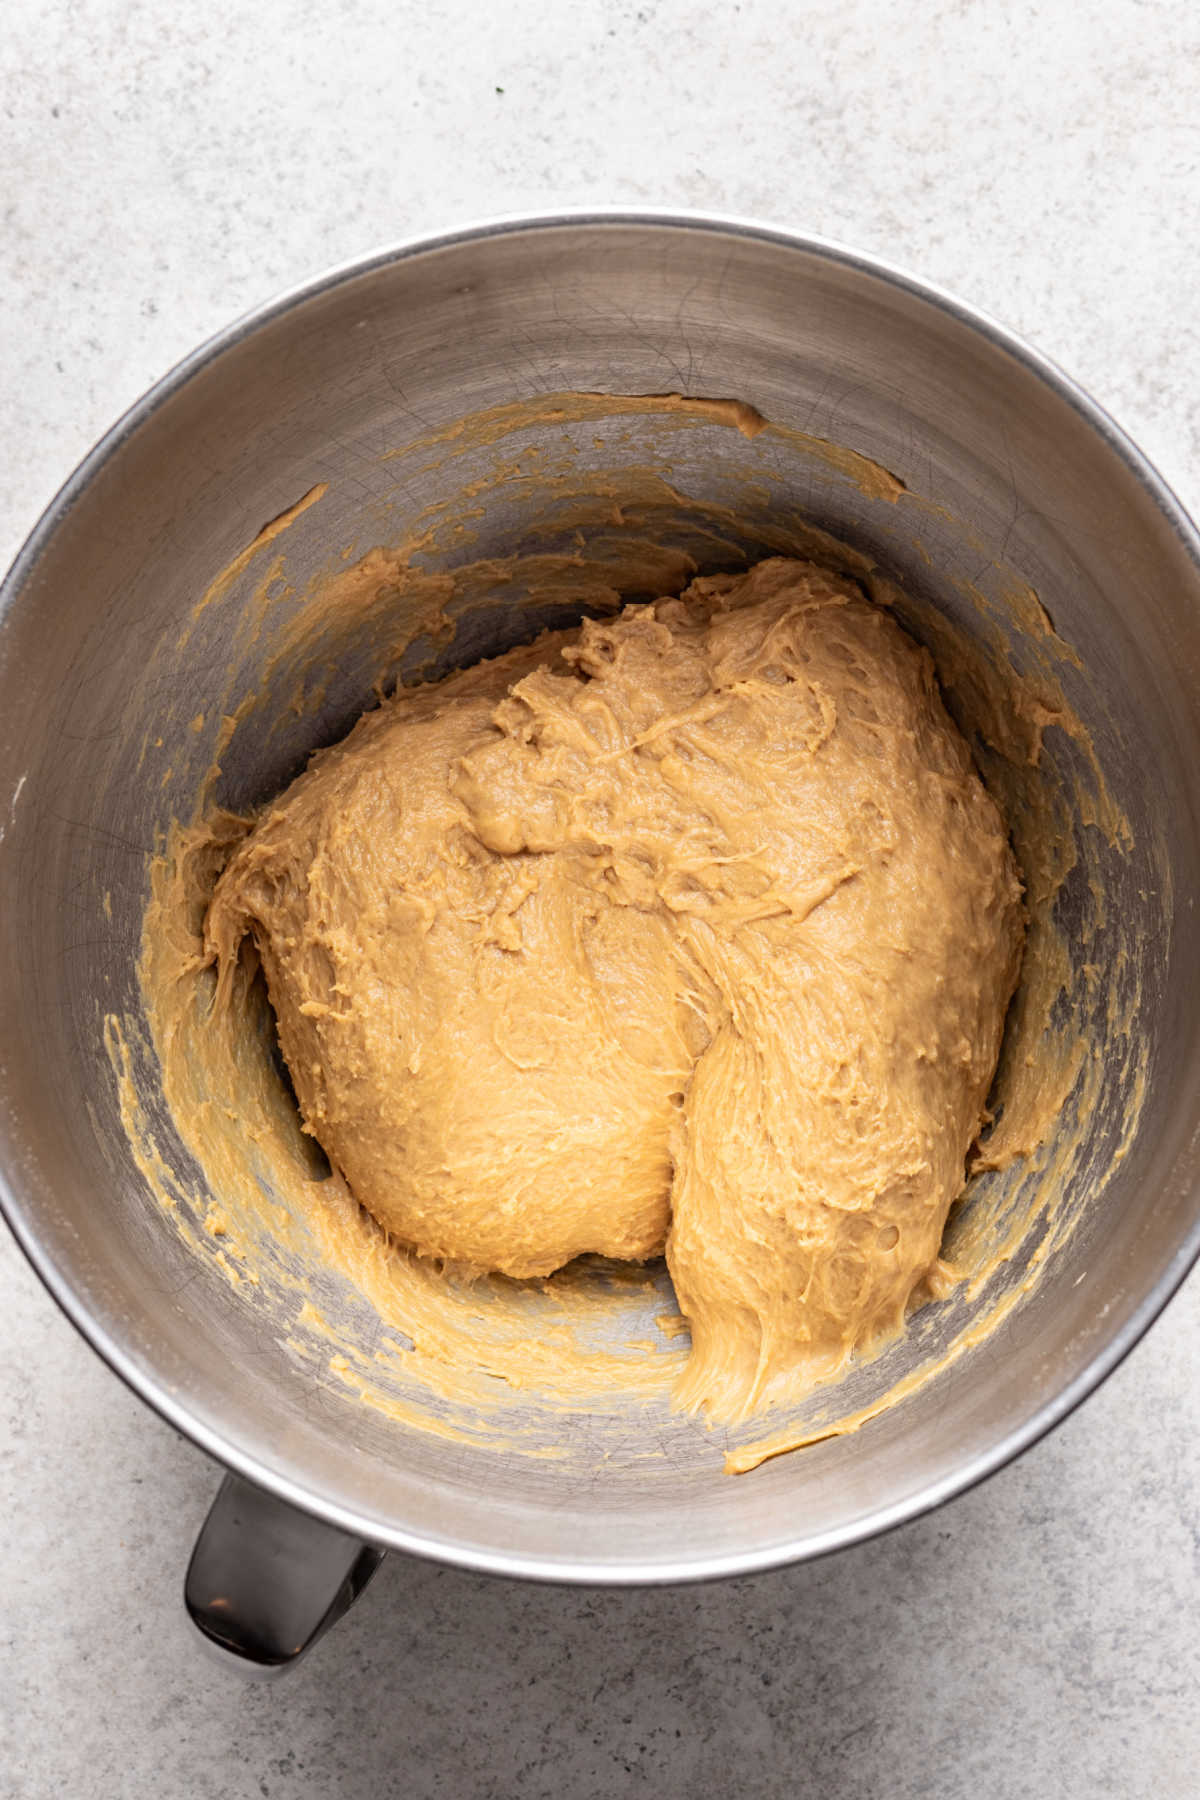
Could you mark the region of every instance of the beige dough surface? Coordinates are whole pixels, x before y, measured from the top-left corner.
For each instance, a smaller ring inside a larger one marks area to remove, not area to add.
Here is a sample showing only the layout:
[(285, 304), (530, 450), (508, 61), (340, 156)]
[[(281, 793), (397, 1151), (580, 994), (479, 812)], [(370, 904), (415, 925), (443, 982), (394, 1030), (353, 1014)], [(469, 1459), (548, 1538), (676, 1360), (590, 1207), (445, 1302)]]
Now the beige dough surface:
[(243, 938), (257, 945), (303, 1120), (357, 1197), (394, 1236), (432, 1258), (518, 1277), (544, 1277), (586, 1251), (640, 1261), (664, 1252), (693, 1344), (676, 1399), (730, 1421), (754, 1412), (803, 1369), (820, 1377), (901, 1327), (909, 1305), (938, 1281), (940, 1235), (982, 1116), (1022, 951), (1021, 891), (1006, 830), (938, 696), (930, 657), (851, 581), (811, 564), (777, 559), (537, 643), (424, 688), (401, 690), (311, 763), (240, 844), (216, 887), (205, 927), (224, 1005)]

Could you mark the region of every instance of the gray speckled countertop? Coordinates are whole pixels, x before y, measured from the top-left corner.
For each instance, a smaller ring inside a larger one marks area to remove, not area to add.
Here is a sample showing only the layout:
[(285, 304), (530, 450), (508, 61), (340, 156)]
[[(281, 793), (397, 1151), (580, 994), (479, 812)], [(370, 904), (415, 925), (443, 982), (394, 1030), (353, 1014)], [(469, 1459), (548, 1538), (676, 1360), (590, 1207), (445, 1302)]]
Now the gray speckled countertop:
[[(2, 36), (0, 551), (11, 554), (67, 470), (127, 403), (196, 341), (274, 290), (381, 241), (500, 210), (615, 201), (740, 211), (834, 235), (946, 285), (1015, 326), (1079, 377), (1137, 438), (1195, 511), (1200, 498), (1200, 12), (1167, 0), (975, 0), (902, 7), (880, 1), (579, 0), (572, 6), (301, 0), (152, 7), (139, 0), (53, 0), (10, 9)], [(951, 1508), (821, 1564), (706, 1588), (640, 1592), (562, 1591), (483, 1579), (393, 1557), (338, 1631), (285, 1683), (248, 1687), (204, 1660), (181, 1614), (181, 1573), (217, 1473), (122, 1389), (76, 1337), (0, 1234), (0, 1796), (34, 1800), (479, 1796), (748, 1795), (958, 1799), (1196, 1795), (1200, 1790), (1200, 1286), (1194, 1278), (1113, 1380), (1047, 1442)]]

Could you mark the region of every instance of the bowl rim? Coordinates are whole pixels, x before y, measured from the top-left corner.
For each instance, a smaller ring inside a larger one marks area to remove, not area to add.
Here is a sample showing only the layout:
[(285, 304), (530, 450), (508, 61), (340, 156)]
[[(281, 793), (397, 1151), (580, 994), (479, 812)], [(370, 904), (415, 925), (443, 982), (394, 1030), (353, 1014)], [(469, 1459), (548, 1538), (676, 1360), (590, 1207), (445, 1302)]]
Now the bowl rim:
[[(476, 1572), (566, 1584), (633, 1586), (689, 1582), (759, 1572), (818, 1557), (880, 1535), (936, 1508), (1000, 1470), (1058, 1425), (1119, 1366), (1168, 1303), (1200, 1256), (1200, 1214), (1130, 1315), (1072, 1380), (1013, 1429), (951, 1472), (838, 1527), (748, 1550), (611, 1564), (594, 1558), (560, 1560), (484, 1547), (392, 1525), (305, 1488), (302, 1482), (272, 1466), (271, 1458), (228, 1441), (122, 1342), (119, 1334), (97, 1320), (39, 1234), (33, 1210), (8, 1169), (0, 1165), (0, 1210), (30, 1265), (67, 1318), (114, 1373), (158, 1415), (212, 1458), (296, 1509), (365, 1541)], [(0, 626), (55, 533), (100, 469), (176, 392), (221, 355), (308, 300), (395, 263), (494, 238), (567, 229), (668, 229), (759, 241), (849, 267), (940, 311), (1011, 357), (1069, 404), (1107, 445), (1150, 497), (1195, 570), (1200, 594), (1200, 531), (1166, 481), (1110, 414), (1052, 360), (984, 310), (886, 260), (828, 237), (769, 224), (744, 216), (695, 210), (615, 206), (508, 212), (487, 216), (447, 230), (411, 234), (308, 276), (232, 320), (183, 357), (126, 409), (74, 468), (37, 520), (0, 585)]]

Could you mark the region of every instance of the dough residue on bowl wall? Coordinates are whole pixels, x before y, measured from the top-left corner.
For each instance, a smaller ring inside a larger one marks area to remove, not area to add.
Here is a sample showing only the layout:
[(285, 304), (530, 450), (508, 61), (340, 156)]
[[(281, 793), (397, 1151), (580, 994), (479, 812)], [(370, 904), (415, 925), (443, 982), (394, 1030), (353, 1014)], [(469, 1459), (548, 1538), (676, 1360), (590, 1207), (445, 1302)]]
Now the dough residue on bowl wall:
[[(356, 1204), (304, 1135), (276, 1060), (273, 1021), (260, 983), (246, 982), (241, 1005), (215, 1011), (201, 928), (215, 880), (248, 826), (246, 798), (225, 792), (242, 731), (266, 740), (327, 710), (342, 645), (351, 640), (379, 695), (587, 614), (609, 616), (625, 599), (680, 592), (701, 568), (737, 569), (763, 555), (803, 556), (853, 579), (932, 650), (947, 702), (1008, 822), (1027, 887), (1028, 945), (996, 1088), (996, 1119), (977, 1150), (967, 1194), (952, 1214), (942, 1251), (958, 1285), (908, 1320), (903, 1363), (882, 1355), (869, 1399), (843, 1373), (740, 1431), (712, 1433), (733, 1469), (863, 1423), (985, 1337), (1021, 1299), (1071, 1228), (1096, 1165), (1087, 1125), (1101, 1083), (1100, 1042), (1124, 1057), (1124, 1144), (1132, 1140), (1145, 1079), (1144, 1054), (1133, 1033), (1137, 970), (1096, 949), (1107, 930), (1101, 857), (1129, 839), (1060, 677), (1073, 660), (1029, 588), (1013, 577), (1003, 599), (970, 593), (971, 632), (884, 576), (869, 558), (771, 505), (758, 468), (747, 469), (744, 508), (687, 496), (660, 463), (629, 461), (589, 474), (538, 439), (547, 423), (653, 419), (668, 434), (716, 424), (820, 458), (884, 506), (922, 507), (891, 475), (852, 452), (781, 430), (730, 403), (651, 396), (561, 395), (480, 415), (406, 447), (403, 455), (443, 467), (446, 497), (393, 546), (373, 549), (295, 589), (286, 575), (286, 517), (214, 581), (183, 628), (187, 638), (202, 612), (227, 613), (230, 649), (227, 691), (206, 705), (203, 731), (211, 761), (190, 815), (170, 822), (151, 870), (141, 968), (144, 1014), (110, 1018), (106, 1029), (127, 1131), (147, 1182), (193, 1245), (273, 1319), (316, 1378), (350, 1388), (401, 1425), (535, 1456), (568, 1455), (566, 1423), (582, 1410), (615, 1422), (624, 1455), (656, 1455), (654, 1444), (629, 1451), (630, 1420), (664, 1411), (689, 1351), (663, 1270), (587, 1259), (548, 1279), (460, 1278), (396, 1246)], [(497, 490), (536, 521), (510, 557), (470, 557), (471, 538)], [(483, 445), (499, 451), (484, 479), (453, 483), (456, 458)], [(1042, 741), (1053, 730), (1072, 752), (1049, 768)], [(315, 487), (300, 504), (320, 512)]]

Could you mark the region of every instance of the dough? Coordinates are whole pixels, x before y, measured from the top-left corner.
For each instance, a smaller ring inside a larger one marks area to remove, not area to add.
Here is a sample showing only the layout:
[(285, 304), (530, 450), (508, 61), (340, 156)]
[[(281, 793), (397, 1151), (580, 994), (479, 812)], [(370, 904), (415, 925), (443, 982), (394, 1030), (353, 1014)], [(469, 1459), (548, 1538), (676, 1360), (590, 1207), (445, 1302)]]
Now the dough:
[(851, 581), (811, 564), (773, 559), (746, 574), (697, 579), (682, 597), (634, 607), (387, 701), (309, 766), (244, 839), (218, 882), (206, 921), (207, 952), (219, 965), (218, 1004), (228, 1004), (240, 942), (250, 933), (261, 960), (304, 1124), (381, 1225), (426, 1256), (518, 1277), (546, 1276), (585, 1251), (640, 1261), (664, 1252), (693, 1341), (678, 1400), (734, 1420), (769, 1402), (799, 1368), (822, 1374), (901, 1327), (909, 1304), (937, 1280), (940, 1237), (982, 1115), (1023, 944), (1020, 886), (1006, 830), (937, 694), (931, 659)]

